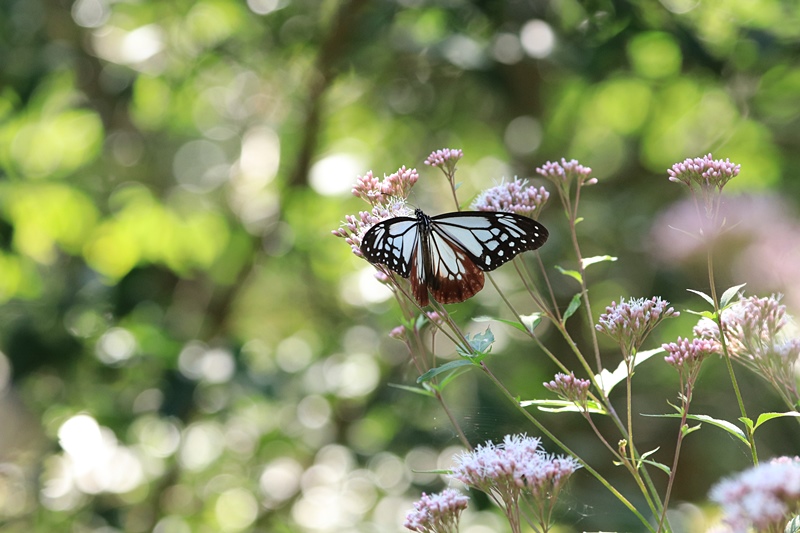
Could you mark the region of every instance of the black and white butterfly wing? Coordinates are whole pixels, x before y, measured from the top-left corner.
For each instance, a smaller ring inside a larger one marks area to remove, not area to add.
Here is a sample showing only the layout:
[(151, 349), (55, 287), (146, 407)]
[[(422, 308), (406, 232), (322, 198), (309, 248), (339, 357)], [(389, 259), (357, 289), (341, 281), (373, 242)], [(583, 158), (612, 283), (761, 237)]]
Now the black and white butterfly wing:
[[(419, 302), (423, 292), (427, 304), (428, 289), (435, 300), (444, 304), (461, 302), (473, 296), (483, 288), (485, 280), (482, 269), (458, 243), (442, 232), (436, 230), (436, 226), (432, 224), (427, 241), (423, 241), (428, 253), (424, 255), (429, 258), (425, 278), (425, 284), (420, 288), (414, 287), (415, 296)], [(412, 282), (416, 273), (415, 269), (412, 273)], [(415, 265), (416, 270), (420, 265)]]
[(483, 271), (492, 271), (522, 252), (539, 248), (546, 242), (549, 233), (544, 226), (528, 217), (511, 213), (473, 211), (475, 212), (448, 213), (432, 217), (432, 228), (434, 232), (453, 242), (466, 253), (473, 262)]
[(368, 230), (362, 238), (361, 250), (368, 261), (385, 265), (403, 277), (410, 278), (413, 295), (421, 306), (429, 304), (428, 291), (439, 303), (456, 303), (466, 300), (481, 290), (485, 284), (483, 272), (493, 270), (522, 252), (539, 248), (548, 239), (548, 231), (539, 223), (527, 217), (510, 213), (492, 212), (458, 212), (429, 217), (417, 209), (416, 218), (398, 217), (380, 222)]
[(407, 278), (411, 275), (412, 263), (416, 250), (420, 245), (419, 219), (408, 217), (395, 217), (377, 223), (364, 234), (360, 248), (362, 253), (369, 262), (383, 264), (403, 277)]

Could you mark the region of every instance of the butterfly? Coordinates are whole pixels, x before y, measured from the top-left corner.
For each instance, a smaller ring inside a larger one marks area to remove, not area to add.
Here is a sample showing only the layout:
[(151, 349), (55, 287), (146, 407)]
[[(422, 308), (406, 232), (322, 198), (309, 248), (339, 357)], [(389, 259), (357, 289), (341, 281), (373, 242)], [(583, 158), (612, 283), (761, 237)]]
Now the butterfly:
[(364, 234), (360, 249), (366, 259), (371, 263), (384, 265), (401, 276), (410, 279), (413, 295), (421, 307), (429, 304), (429, 292), (435, 301), (444, 304), (462, 302), (479, 292), (484, 286), (484, 271), (492, 271), (524, 251), (537, 249), (545, 243), (549, 234), (545, 227), (530, 218), (512, 213), (473, 211), (447, 213), (430, 217), (417, 208), (414, 217), (395, 217), (377, 223)]

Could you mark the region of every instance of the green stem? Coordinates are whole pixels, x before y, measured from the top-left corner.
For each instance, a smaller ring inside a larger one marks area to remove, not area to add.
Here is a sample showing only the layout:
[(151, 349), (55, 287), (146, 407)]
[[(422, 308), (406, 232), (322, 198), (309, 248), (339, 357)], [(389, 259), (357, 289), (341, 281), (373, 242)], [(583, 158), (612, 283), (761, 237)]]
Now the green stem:
[[(748, 418), (745, 407), (732, 364), (725, 337), (725, 331), (722, 319), (722, 314), (716, 294), (713, 264), (713, 252), (710, 243), (707, 249), (707, 260), (709, 280), (711, 295), (713, 302), (717, 325), (719, 329), (719, 336), (724, 358), (740, 411), (742, 417)], [(758, 457), (756, 445), (753, 432), (748, 426), (745, 426), (746, 433), (750, 448), (753, 464), (758, 466)]]

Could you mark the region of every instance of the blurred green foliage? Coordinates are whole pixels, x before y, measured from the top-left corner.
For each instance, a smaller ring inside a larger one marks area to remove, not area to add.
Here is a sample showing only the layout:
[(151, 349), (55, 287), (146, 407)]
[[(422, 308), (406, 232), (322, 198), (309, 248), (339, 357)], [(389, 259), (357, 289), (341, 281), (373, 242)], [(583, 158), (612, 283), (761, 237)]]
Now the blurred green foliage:
[[(725, 247), (719, 275), (728, 285), (747, 281), (752, 292), (779, 291), (798, 309), (795, 205), (799, 196), (800, 12), (790, 1), (728, 2), (521, 1), (211, 0), (194, 1), (10, 0), (0, 3), (0, 378), (0, 521), (4, 531), (159, 531), (399, 531), (403, 513), (421, 490), (437, 490), (443, 481), (422, 471), (446, 467), (458, 440), (429, 401), (387, 386), (416, 379), (401, 348), (385, 336), (400, 316), (371, 286), (371, 269), (329, 232), (363, 206), (348, 193), (355, 174), (392, 172), (401, 165), (418, 166), (428, 153), (443, 146), (463, 148), (461, 202), (506, 176), (532, 177), (534, 167), (551, 158), (577, 158), (601, 180), (583, 199), (585, 256), (610, 253), (621, 260), (597, 268), (590, 283), (597, 313), (614, 297), (661, 295), (680, 307), (695, 305), (684, 288), (705, 289), (705, 273), (691, 254), (653, 246), (656, 217), (680, 205), (682, 190), (666, 181), (666, 167), (687, 157), (712, 153), (743, 165), (728, 191), (761, 195), (767, 206)], [(688, 440), (674, 500), (703, 502), (707, 488), (723, 474), (746, 466), (746, 455), (722, 436), (708, 430)], [(509, 412), (487, 382), (469, 373), (448, 390), (450, 402), (474, 443), (529, 429)], [(555, 370), (517, 336), (497, 325), (496, 370), (513, 394), (535, 398)], [(632, 521), (589, 477), (578, 479), (567, 498), (565, 530), (630, 530)], [(645, 412), (664, 412), (675, 393), (674, 375), (651, 362), (637, 373)], [(703, 411), (735, 419), (721, 367), (711, 365), (695, 403)], [(613, 480), (608, 458), (570, 417), (551, 417), (555, 431)], [(421, 167), (423, 177), (411, 199), (432, 212), (451, 210), (446, 184), (436, 172)], [(553, 235), (542, 253), (546, 264), (571, 265), (563, 219), (552, 206), (543, 219)], [(796, 454), (800, 435), (790, 421), (765, 428), (762, 455)], [(641, 420), (642, 450), (673, 442), (675, 428), (662, 420)], [(497, 314), (498, 297), (488, 289), (456, 310), (470, 332), (469, 317)], [(745, 376), (743, 385), (755, 412), (781, 408), (756, 379)], [(666, 324), (655, 343), (689, 333), (691, 316)], [(469, 523), (498, 527), (492, 511), (474, 512)], [(565, 306), (575, 288), (565, 279), (556, 289)], [(496, 281), (513, 292), (513, 281), (500, 270)]]

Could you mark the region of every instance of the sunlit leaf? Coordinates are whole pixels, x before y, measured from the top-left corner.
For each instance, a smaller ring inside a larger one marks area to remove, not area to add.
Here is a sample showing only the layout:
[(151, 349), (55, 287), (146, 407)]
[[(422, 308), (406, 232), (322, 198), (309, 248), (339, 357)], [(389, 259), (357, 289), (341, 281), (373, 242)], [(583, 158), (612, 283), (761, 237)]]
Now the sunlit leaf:
[(703, 299), (713, 307), (714, 306), (714, 302), (712, 298), (708, 295), (700, 291), (695, 290), (691, 289), (687, 289), (687, 291), (695, 294), (702, 297)]
[(770, 420), (781, 417), (800, 417), (800, 412), (794, 411), (787, 412), (780, 413), (774, 412), (769, 412), (760, 414), (755, 425), (753, 429), (756, 429), (764, 423)]
[(571, 277), (580, 283), (582, 283), (582, 276), (578, 271), (565, 269), (557, 265), (554, 266), (558, 271), (567, 276)]
[(722, 309), (726, 308), (734, 297), (738, 294), (740, 289), (746, 285), (746, 283), (742, 284), (731, 287), (725, 291), (722, 295), (720, 299), (720, 306)]
[(442, 373), (458, 368), (466, 366), (471, 366), (475, 363), (467, 359), (460, 359), (455, 361), (451, 361), (441, 366), (429, 370), (423, 374), (417, 379), (417, 383), (422, 383), (428, 381)]
[[(615, 385), (626, 379), (627, 373), (627, 363), (623, 360), (612, 373), (605, 369), (603, 369), (600, 374), (596, 375), (595, 379), (607, 396), (611, 391)], [(666, 351), (661, 347), (650, 350), (640, 351), (635, 355), (633, 364), (634, 368), (640, 364), (646, 361), (655, 355)]]
[(603, 262), (614, 262), (619, 258), (608, 255), (604, 255), (602, 256), (596, 256), (588, 258), (581, 259), (582, 267), (585, 269), (591, 265)]
[(562, 320), (562, 323), (566, 323), (567, 319), (573, 315), (577, 310), (580, 306), (580, 302), (581, 294), (577, 292), (572, 298), (567, 308), (564, 313)]

